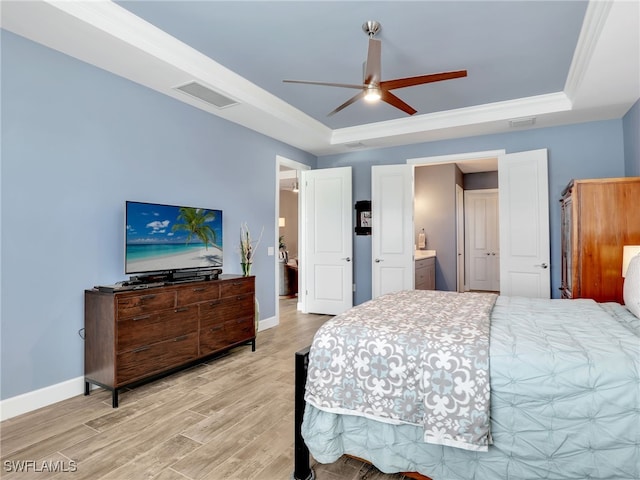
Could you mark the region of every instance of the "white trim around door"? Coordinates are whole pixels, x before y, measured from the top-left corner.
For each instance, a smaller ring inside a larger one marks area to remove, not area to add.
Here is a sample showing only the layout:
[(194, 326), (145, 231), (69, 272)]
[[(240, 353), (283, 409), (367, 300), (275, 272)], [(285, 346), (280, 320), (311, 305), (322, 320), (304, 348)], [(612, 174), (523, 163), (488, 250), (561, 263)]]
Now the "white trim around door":
[[(275, 207), (274, 229), (275, 233), (274, 244), (276, 247), (279, 243), (279, 228), (280, 206), (280, 168), (283, 166), (292, 169), (297, 170), (298, 174), (303, 171), (310, 170), (310, 166), (276, 154), (275, 165), (275, 180), (276, 184)], [(270, 322), (264, 327), (268, 328), (279, 325), (279, 270), (278, 266), (279, 256), (274, 254), (274, 266), (275, 284), (274, 292), (275, 300), (275, 322)], [(300, 195), (298, 195), (298, 251), (299, 258), (303, 258), (304, 252), (304, 246), (301, 235), (301, 226), (303, 223), (303, 216)], [(302, 310), (303, 306), (301, 303), (301, 295), (298, 296), (297, 310)], [(303, 266), (299, 264), (299, 279)], [(260, 330), (264, 329), (260, 324)]]

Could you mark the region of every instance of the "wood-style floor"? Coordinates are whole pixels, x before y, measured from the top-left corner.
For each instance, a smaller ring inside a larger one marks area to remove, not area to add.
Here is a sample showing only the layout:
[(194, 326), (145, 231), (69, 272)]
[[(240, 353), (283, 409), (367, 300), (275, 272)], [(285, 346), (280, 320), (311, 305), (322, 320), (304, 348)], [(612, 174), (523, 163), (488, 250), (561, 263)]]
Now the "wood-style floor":
[[(280, 300), (280, 326), (258, 333), (256, 353), (249, 347), (238, 347), (223, 357), (121, 393), (119, 409), (111, 409), (111, 392), (96, 389), (87, 397), (81, 395), (0, 423), (1, 468), (0, 477), (4, 480), (20, 479), (163, 480), (289, 480), (293, 469), (293, 405), (294, 353), (310, 344), (314, 332), (330, 317), (301, 314), (295, 310), (296, 298)], [(401, 480), (403, 475), (384, 475), (373, 467), (344, 457), (331, 465), (313, 464), (317, 480)]]

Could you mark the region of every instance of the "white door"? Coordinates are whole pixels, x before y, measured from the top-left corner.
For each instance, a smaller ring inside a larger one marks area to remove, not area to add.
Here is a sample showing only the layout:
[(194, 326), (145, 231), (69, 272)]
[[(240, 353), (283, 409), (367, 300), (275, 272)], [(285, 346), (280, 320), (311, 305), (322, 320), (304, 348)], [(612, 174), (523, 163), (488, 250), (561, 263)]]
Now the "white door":
[(304, 312), (336, 315), (353, 306), (352, 231), (352, 176), (351, 167), (338, 168), (314, 170), (302, 172), (302, 184), (300, 192), (303, 197), (304, 224), (302, 228), (305, 248), (303, 272), (304, 278), (302, 294), (306, 296), (302, 303)]
[(494, 189), (470, 190), (465, 192), (465, 211), (466, 251), (468, 258), (467, 267), (468, 277), (467, 282), (469, 290), (500, 291), (500, 285), (499, 277), (500, 269), (498, 198), (498, 190)]
[(504, 295), (549, 298), (550, 294), (549, 241), (547, 149), (523, 152), (499, 156), (498, 160), (500, 235), (500, 293)]
[(464, 190), (460, 185), (456, 184), (456, 230), (457, 268), (457, 292), (464, 292), (465, 286), (464, 282), (465, 280), (465, 249), (464, 240), (465, 236), (464, 223)]
[(414, 289), (414, 246), (415, 240), (413, 220), (414, 176), (412, 165), (372, 166), (372, 299), (390, 292)]

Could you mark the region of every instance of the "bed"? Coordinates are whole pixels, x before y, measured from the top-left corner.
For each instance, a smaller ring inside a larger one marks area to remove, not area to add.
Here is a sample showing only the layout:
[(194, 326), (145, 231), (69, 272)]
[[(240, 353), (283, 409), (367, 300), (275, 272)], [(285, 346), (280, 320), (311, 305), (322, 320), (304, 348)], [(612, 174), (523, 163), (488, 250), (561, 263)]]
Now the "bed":
[[(309, 451), (318, 463), (333, 463), (344, 454), (366, 460), (385, 473), (412, 472), (434, 480), (505, 479), (599, 479), (622, 480), (640, 479), (640, 268), (640, 256), (632, 260), (625, 283), (625, 306), (615, 303), (597, 303), (590, 299), (554, 300), (450, 292), (408, 291), (386, 295), (357, 306), (325, 323), (316, 334), (311, 346), (296, 355), (296, 463), (293, 477), (298, 480), (314, 478), (308, 465)], [(450, 303), (463, 305), (444, 314), (439, 313)], [(430, 325), (444, 320), (443, 331)]]

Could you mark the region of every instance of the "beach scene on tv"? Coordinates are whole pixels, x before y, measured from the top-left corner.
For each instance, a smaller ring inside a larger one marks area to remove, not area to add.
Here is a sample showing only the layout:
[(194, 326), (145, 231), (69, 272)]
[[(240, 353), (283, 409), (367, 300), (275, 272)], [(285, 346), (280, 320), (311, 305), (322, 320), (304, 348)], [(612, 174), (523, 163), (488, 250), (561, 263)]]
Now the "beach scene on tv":
[(137, 273), (213, 267), (221, 267), (223, 258), (222, 211), (197, 208), (131, 202), (126, 203), (126, 240), (125, 267), (126, 273)]

